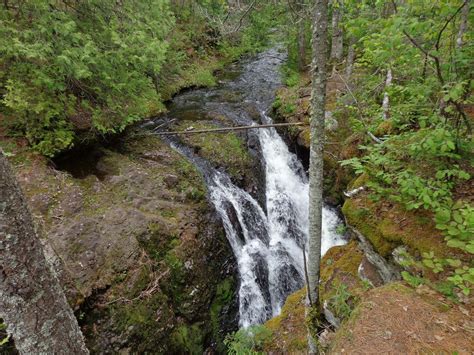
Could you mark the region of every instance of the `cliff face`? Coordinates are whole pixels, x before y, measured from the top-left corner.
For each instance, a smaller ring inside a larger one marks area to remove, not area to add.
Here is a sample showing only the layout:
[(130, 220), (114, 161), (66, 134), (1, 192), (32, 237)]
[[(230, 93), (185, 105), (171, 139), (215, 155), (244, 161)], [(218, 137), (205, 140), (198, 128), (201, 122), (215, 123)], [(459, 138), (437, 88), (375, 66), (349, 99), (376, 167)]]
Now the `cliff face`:
[(55, 169), (37, 156), (15, 156), (19, 181), (27, 197), (37, 225), (41, 232), (48, 258), (54, 265), (70, 303), (75, 310), (91, 352), (172, 352), (201, 353), (206, 347), (221, 348), (224, 334), (236, 327), (235, 262), (220, 222), (206, 199), (206, 189), (202, 179), (193, 166), (157, 138), (140, 132), (133, 136), (129, 136), (108, 147), (99, 146), (73, 154), (57, 162), (57, 167), (68, 171)]

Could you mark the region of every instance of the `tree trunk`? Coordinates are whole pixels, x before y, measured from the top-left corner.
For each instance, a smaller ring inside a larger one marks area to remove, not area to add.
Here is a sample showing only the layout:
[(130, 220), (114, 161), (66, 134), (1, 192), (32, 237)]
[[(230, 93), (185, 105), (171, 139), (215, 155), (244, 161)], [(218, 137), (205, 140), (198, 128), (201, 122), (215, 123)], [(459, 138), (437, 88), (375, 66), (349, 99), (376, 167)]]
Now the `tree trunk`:
[(387, 71), (385, 86), (385, 90), (382, 104), (383, 114), (383, 119), (385, 120), (389, 119), (390, 115), (390, 106), (388, 90), (392, 83), (392, 71), (390, 67)]
[(332, 34), (331, 51), (330, 58), (336, 62), (340, 62), (342, 58), (343, 54), (343, 32), (341, 24), (342, 16), (343, 12), (342, 5), (343, 7), (341, 0), (334, 0), (333, 3), (332, 26)]
[[(312, 36), (312, 86), (310, 130), (311, 134), (310, 145), (309, 192), (309, 231), (308, 274), (308, 294), (312, 309), (319, 307), (319, 285), (322, 229), (323, 185), (323, 163), (324, 129), (327, 71), (326, 67), (328, 47), (327, 40), (328, 10), (328, 0), (315, 0)], [(309, 330), (308, 335), (309, 353), (314, 355), (318, 351), (315, 340)]]
[(8, 333), (13, 335), (17, 350), (22, 354), (88, 354), (81, 331), (56, 277), (50, 269), (44, 256), (41, 244), (36, 234), (31, 216), (20, 188), (16, 181), (14, 174), (6, 158), (0, 150), (0, 317), (4, 319), (7, 326)]
[(456, 41), (456, 48), (461, 48), (463, 44), (463, 37), (467, 29), (468, 23), (468, 19), (470, 6), (469, 2), (471, 1), (466, 1), (466, 2), (463, 7), (461, 15), (461, 21)]
[(302, 0), (295, 1), (295, 6), (297, 10), (298, 17), (297, 22), (298, 20), (297, 27), (297, 36), (298, 58), (298, 68), (300, 72), (304, 72), (306, 69), (306, 41), (305, 32), (304, 1)]
[(355, 56), (355, 42), (356, 42), (354, 37), (351, 37), (349, 42), (348, 53), (347, 51), (346, 71), (345, 76), (346, 78), (346, 82), (349, 83), (351, 75), (352, 75), (353, 68)]
[(306, 50), (305, 25), (304, 20), (305, 19), (301, 18), (299, 19), (298, 28), (298, 68), (300, 72), (304, 72), (306, 69)]

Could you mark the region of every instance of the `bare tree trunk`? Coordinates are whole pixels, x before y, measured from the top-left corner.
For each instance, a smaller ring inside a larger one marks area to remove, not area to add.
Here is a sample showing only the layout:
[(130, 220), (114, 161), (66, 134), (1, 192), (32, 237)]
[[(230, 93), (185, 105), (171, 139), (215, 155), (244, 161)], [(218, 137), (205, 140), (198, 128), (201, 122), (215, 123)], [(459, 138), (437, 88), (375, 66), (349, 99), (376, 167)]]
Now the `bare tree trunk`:
[(385, 120), (389, 119), (390, 115), (390, 106), (388, 90), (392, 83), (392, 71), (390, 67), (387, 71), (385, 86), (385, 90), (382, 104), (383, 114), (383, 119)]
[(9, 333), (13, 335), (17, 350), (22, 354), (88, 354), (81, 331), (57, 279), (50, 269), (44, 256), (41, 244), (35, 232), (32, 219), (20, 188), (17, 183), (13, 172), (6, 158), (0, 150), (0, 317), (4, 319)]
[(306, 51), (305, 44), (306, 46), (305, 30), (305, 26), (304, 19), (300, 17), (298, 25), (298, 68), (300, 72), (304, 72), (306, 69)]
[(341, 24), (342, 16), (343, 12), (342, 5), (342, 0), (334, 0), (333, 3), (332, 26), (332, 34), (331, 51), (330, 58), (336, 62), (340, 62), (342, 58), (343, 54), (343, 32)]
[(461, 15), (461, 21), (456, 41), (456, 48), (461, 48), (463, 44), (463, 37), (467, 29), (468, 23), (468, 19), (470, 7), (469, 1), (466, 1), (466, 2), (463, 7)]
[(295, 7), (297, 10), (298, 19), (297, 30), (297, 35), (298, 57), (298, 68), (300, 72), (306, 71), (306, 44), (305, 29), (304, 4), (304, 0), (295, 0)]
[(355, 38), (351, 36), (349, 43), (346, 64), (346, 72), (345, 74), (346, 78), (346, 82), (350, 83), (349, 82), (352, 74), (355, 56)]
[[(319, 286), (322, 228), (323, 186), (323, 163), (324, 129), (327, 71), (326, 67), (328, 47), (327, 38), (328, 16), (328, 0), (315, 0), (312, 36), (312, 91), (311, 104), (312, 110), (310, 122), (311, 141), (310, 146), (309, 191), (309, 231), (308, 274), (308, 296), (313, 310), (319, 308)], [(308, 329), (308, 337), (309, 353), (314, 354), (318, 352), (316, 342), (310, 329)]]

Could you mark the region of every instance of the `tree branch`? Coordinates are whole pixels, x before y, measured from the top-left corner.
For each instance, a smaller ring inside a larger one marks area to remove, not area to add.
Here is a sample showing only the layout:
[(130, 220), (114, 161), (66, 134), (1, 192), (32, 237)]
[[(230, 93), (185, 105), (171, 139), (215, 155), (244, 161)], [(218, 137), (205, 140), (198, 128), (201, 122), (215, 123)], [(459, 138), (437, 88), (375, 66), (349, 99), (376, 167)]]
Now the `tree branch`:
[(231, 131), (254, 129), (268, 128), (275, 127), (300, 126), (308, 126), (310, 123), (300, 122), (294, 123), (280, 123), (272, 124), (256, 125), (244, 126), (230, 127), (210, 129), (196, 130), (192, 128), (184, 131), (177, 131), (157, 132), (156, 135), (169, 135), (188, 134), (211, 133), (223, 133)]

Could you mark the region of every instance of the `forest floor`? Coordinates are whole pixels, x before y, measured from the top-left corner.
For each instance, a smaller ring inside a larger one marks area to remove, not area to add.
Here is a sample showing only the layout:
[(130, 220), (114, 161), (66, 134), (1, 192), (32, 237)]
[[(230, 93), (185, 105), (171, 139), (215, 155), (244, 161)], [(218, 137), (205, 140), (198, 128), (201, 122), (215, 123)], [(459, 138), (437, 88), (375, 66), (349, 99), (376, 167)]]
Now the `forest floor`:
[[(450, 353), (469, 354), (474, 350), (473, 338), (474, 334), (474, 307), (454, 303), (444, 298), (426, 286), (420, 286), (414, 290), (403, 283), (397, 282), (373, 289), (364, 294), (364, 298), (352, 312), (350, 317), (336, 333), (329, 327), (321, 333), (322, 345), (326, 347), (326, 352), (332, 354), (348, 353), (353, 354), (381, 354), (394, 353), (403, 354), (426, 353)], [(305, 290), (303, 289), (288, 298), (280, 316), (266, 323), (267, 327), (273, 331), (272, 339), (264, 346), (264, 350), (273, 353), (306, 353), (305, 302)]]
[(372, 354), (391, 353), (407, 354), (412, 353), (457, 353), (464, 354), (471, 353), (474, 348), (474, 323), (473, 319), (474, 307), (466, 305), (456, 304), (447, 300), (426, 286), (422, 285), (415, 289), (406, 286), (400, 283), (394, 283), (369, 291), (362, 301), (353, 312), (352, 316), (339, 331), (331, 348), (332, 353)]

